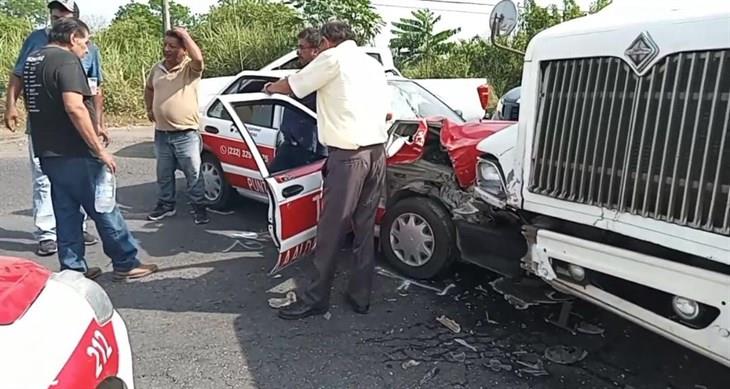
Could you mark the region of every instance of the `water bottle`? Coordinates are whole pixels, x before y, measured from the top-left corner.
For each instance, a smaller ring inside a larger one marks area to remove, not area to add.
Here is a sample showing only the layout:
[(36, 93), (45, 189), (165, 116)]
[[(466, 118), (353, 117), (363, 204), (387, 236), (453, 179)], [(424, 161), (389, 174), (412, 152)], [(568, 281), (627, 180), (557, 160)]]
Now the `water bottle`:
[(113, 211), (116, 205), (116, 182), (115, 177), (106, 165), (97, 178), (95, 194), (95, 210), (99, 213), (108, 213)]

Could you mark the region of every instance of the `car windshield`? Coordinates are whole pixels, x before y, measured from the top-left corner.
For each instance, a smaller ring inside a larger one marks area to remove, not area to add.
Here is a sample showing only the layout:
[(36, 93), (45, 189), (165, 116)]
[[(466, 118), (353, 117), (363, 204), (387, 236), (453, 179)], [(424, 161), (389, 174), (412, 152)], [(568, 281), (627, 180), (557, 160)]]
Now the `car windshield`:
[(391, 108), (396, 119), (404, 119), (425, 118), (435, 116), (444, 117), (453, 122), (461, 124), (466, 121), (456, 112), (430, 92), (415, 82), (407, 80), (390, 80), (389, 84), (391, 88), (392, 95)]

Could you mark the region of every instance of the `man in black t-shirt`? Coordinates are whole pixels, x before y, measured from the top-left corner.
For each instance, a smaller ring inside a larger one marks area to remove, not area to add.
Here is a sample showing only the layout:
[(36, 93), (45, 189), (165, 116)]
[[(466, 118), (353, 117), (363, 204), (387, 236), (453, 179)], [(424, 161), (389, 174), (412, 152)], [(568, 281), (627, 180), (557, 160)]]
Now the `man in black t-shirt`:
[(101, 274), (100, 268), (89, 268), (85, 259), (85, 245), (82, 231), (83, 215), (80, 211), (80, 206), (95, 221), (106, 254), (111, 258), (116, 278), (121, 279), (141, 278), (157, 271), (156, 265), (142, 265), (139, 260), (137, 246), (118, 208), (106, 213), (97, 212), (95, 206), (95, 195), (98, 178), (106, 168), (113, 174), (116, 170), (116, 163), (97, 135), (97, 126), (94, 120), (92, 94), (80, 60), (86, 53), (89, 36), (89, 28), (78, 19), (70, 18), (56, 22), (49, 34), (49, 45), (30, 54), (26, 61), (23, 73), (24, 95), (29, 114), (32, 141), (35, 154), (39, 157), (42, 170), (49, 177), (58, 238), (58, 252), (61, 270), (72, 270), (81, 272), (91, 279)]

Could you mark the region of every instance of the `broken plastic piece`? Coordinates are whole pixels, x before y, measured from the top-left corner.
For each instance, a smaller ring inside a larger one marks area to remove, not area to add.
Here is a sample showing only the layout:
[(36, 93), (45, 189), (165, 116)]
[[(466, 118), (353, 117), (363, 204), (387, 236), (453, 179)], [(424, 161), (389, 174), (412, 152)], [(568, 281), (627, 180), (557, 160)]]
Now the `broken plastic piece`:
[(420, 381), (418, 385), (423, 386), (426, 384), (431, 381), (439, 374), (440, 370), (438, 367), (434, 367), (426, 373)]
[(491, 319), (490, 319), (488, 310), (487, 312), (486, 310), (485, 314), (488, 325), (489, 324), (497, 325), (500, 324), (500, 323)]
[(575, 328), (578, 332), (589, 335), (602, 335), (605, 333), (605, 329), (596, 325), (583, 321)]
[(440, 296), (445, 296), (448, 292), (451, 289), (455, 287), (456, 287), (456, 285), (452, 283), (447, 286), (441, 291), (436, 294)]
[(488, 295), (489, 293), (482, 285), (478, 285), (475, 289), (476, 290), (483, 293), (483, 294)]
[(477, 348), (469, 344), (469, 343), (462, 339), (455, 339), (455, 342), (469, 349), (474, 352), (478, 352)]
[(410, 282), (408, 281), (404, 281), (398, 286), (397, 291), (399, 295), (404, 297), (408, 295), (408, 290), (410, 286)]
[(560, 345), (550, 347), (545, 350), (545, 358), (555, 363), (563, 365), (569, 365), (577, 363), (588, 357), (588, 351), (572, 346), (566, 346)]
[(419, 366), (421, 363), (421, 362), (414, 360), (408, 360), (410, 361), (403, 362), (401, 366), (402, 368), (402, 369), (406, 370), (413, 367)]
[(462, 363), (466, 361), (466, 353), (464, 352), (450, 352), (447, 356), (447, 360), (453, 362)]
[(451, 319), (443, 315), (439, 317), (436, 320), (443, 325), (456, 334), (459, 334), (461, 331), (461, 327), (458, 323)]
[(328, 321), (331, 320), (332, 316), (332, 315), (329, 311), (323, 315), (324, 319)]
[(512, 370), (512, 366), (507, 364), (503, 364), (500, 360), (499, 360), (495, 358), (489, 360), (488, 364), (484, 366), (488, 368), (495, 372), (506, 371), (510, 371)]
[[(406, 278), (381, 267), (376, 267), (376, 271), (379, 275), (394, 279), (403, 281), (398, 289), (403, 288), (407, 289), (410, 285), (414, 285), (419, 287), (425, 289), (433, 291), (442, 296), (447, 294), (446, 293), (452, 288), (456, 285), (451, 284), (442, 289), (437, 288), (429, 285), (424, 284), (420, 282)], [(404, 286), (407, 284), (408, 286)]]
[(513, 305), (517, 310), (525, 310), (532, 306), (543, 304), (555, 304), (556, 302), (546, 297), (546, 291), (548, 287), (542, 280), (538, 280), (526, 278), (521, 279), (517, 281), (503, 277), (495, 280), (489, 283), (493, 290), (503, 295), (506, 301)]
[(296, 294), (293, 290), (287, 293), (286, 297), (282, 298), (272, 298), (268, 300), (268, 303), (271, 308), (277, 309), (285, 307), (290, 305), (296, 302)]

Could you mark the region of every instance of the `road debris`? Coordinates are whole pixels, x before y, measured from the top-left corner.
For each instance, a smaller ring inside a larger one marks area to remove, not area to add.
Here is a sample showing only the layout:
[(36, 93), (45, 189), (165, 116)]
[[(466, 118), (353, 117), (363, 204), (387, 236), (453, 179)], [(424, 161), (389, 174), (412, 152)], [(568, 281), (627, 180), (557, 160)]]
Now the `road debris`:
[(276, 309), (282, 308), (290, 305), (296, 302), (296, 293), (293, 291), (291, 291), (286, 294), (286, 297), (282, 298), (271, 298), (267, 301), (270, 307)]
[(482, 285), (478, 285), (475, 289), (476, 290), (484, 294), (484, 295), (488, 295), (489, 294), (488, 290), (485, 289)]
[(455, 339), (455, 342), (469, 349), (474, 352), (478, 352), (478, 349), (475, 347), (469, 344), (469, 343), (462, 339)]
[(436, 294), (440, 296), (444, 296), (447, 294), (449, 290), (456, 287), (456, 285), (452, 283), (447, 286), (441, 291)]
[(451, 362), (453, 362), (462, 363), (466, 361), (466, 353), (464, 352), (450, 352), (447, 356), (447, 360)]
[(451, 284), (442, 289), (413, 280), (399, 275), (381, 267), (376, 267), (376, 272), (380, 275), (385, 277), (402, 281), (397, 290), (401, 293), (403, 291), (408, 289), (412, 285), (435, 292), (438, 296), (445, 296), (449, 290), (455, 287), (457, 285)]
[(218, 210), (208, 207), (207, 206), (207, 211), (211, 212), (211, 213), (223, 216), (230, 216), (235, 214), (235, 211), (224, 211)]
[(436, 320), (444, 326), (453, 332), (453, 333), (458, 334), (461, 332), (461, 326), (455, 321), (443, 315), (439, 317)]
[(514, 360), (512, 362), (523, 367), (516, 369), (517, 376), (529, 375), (535, 377), (546, 376), (550, 374), (545, 370), (543, 360), (537, 354), (524, 352), (513, 353)]
[(274, 294), (279, 294), (283, 295), (289, 293), (287, 292), (293, 291), (297, 289), (297, 284), (295, 278), (290, 278), (285, 281), (268, 290), (267, 293)]
[(402, 363), (401, 366), (403, 370), (406, 370), (413, 367), (419, 366), (421, 363), (421, 362), (414, 360), (409, 360)]
[(486, 319), (488, 324), (497, 325), (501, 324), (500, 323), (494, 320), (490, 319), (489, 313), (490, 312), (486, 311), (485, 312)]
[(583, 321), (578, 324), (576, 331), (583, 334), (592, 335), (602, 335), (605, 333), (605, 329), (597, 325)]
[(408, 296), (408, 290), (410, 286), (410, 282), (408, 281), (403, 281), (398, 287), (396, 290), (400, 296), (404, 297)]
[(427, 372), (422, 378), (419, 382), (420, 387), (425, 385), (431, 381), (439, 374), (440, 370), (438, 366), (436, 366)]
[(490, 359), (488, 363), (484, 365), (486, 367), (495, 372), (507, 371), (511, 371), (512, 370), (512, 366), (508, 364), (504, 364), (499, 360), (495, 358), (491, 359)]
[(525, 278), (518, 280), (518, 281), (504, 277), (495, 280), (489, 283), (493, 290), (502, 295), (505, 299), (509, 303), (519, 310), (525, 310), (532, 306), (544, 304), (556, 304), (557, 302), (546, 297), (546, 291), (550, 287), (540, 280)]
[(224, 253), (228, 253), (231, 252), (238, 247), (242, 248), (243, 250), (250, 251), (256, 251), (261, 250), (265, 247), (260, 242), (252, 241), (247, 241), (243, 242), (237, 239), (231, 246), (221, 251)]
[(331, 312), (327, 311), (329, 312), (327, 312), (323, 315), (324, 319), (328, 321), (331, 320), (332, 316)]
[(557, 346), (548, 347), (545, 351), (545, 358), (552, 362), (563, 365), (569, 365), (577, 363), (588, 357), (588, 351), (572, 346), (557, 345)]

